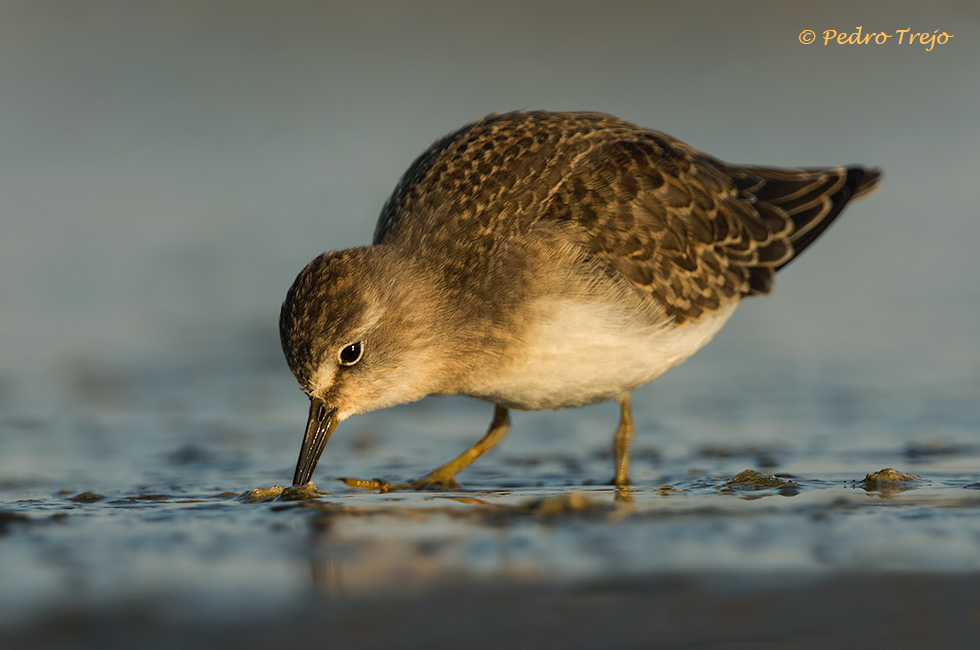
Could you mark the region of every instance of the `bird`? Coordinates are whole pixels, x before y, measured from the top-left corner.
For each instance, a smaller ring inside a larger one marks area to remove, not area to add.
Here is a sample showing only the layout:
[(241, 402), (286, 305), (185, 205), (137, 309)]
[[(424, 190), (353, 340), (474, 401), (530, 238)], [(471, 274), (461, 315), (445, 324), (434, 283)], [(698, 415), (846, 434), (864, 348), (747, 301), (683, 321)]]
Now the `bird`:
[(629, 398), (634, 389), (653, 381), (706, 345), (727, 321), (743, 298), (771, 294), (775, 274), (819, 238), (850, 201), (868, 195), (878, 186), (881, 170), (854, 165), (822, 168), (782, 168), (728, 164), (667, 135), (601, 112), (518, 111), (492, 114), (439, 138), (410, 165), (381, 209), (371, 245), (326, 252), (307, 264), (290, 287), (280, 310), (280, 339), (286, 362), (311, 404), (292, 485), (307, 486), (326, 444), (338, 424), (355, 415), (436, 395), (463, 395), (493, 403), (495, 412), (485, 436), (457, 457), (409, 484), (413, 488), (459, 488), (455, 475), (502, 440), (510, 428), (509, 410), (558, 410), (607, 401), (618, 401), (621, 415), (613, 436), (614, 486), (628, 486), (630, 449), (635, 431)]

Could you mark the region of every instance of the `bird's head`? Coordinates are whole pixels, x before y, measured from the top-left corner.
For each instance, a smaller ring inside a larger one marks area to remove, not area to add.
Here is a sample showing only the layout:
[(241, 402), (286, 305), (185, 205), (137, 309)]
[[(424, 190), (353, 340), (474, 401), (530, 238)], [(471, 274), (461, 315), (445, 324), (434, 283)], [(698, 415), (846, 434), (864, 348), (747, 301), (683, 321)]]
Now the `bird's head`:
[(280, 313), (280, 339), (287, 363), (311, 402), (306, 432), (293, 481), (294, 485), (307, 484), (325, 445), (338, 423), (356, 414), (419, 399), (436, 391), (436, 359), (445, 336), (440, 334), (437, 304), (427, 275), (382, 245), (325, 253), (304, 267), (289, 290)]

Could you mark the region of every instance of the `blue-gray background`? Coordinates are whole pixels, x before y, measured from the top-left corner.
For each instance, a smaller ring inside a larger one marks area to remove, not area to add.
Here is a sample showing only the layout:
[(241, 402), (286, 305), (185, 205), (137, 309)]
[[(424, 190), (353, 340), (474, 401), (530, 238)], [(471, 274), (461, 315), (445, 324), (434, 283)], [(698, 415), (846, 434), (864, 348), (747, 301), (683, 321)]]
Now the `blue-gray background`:
[[(0, 285), (4, 380), (18, 385), (29, 378), (31, 393), (51, 391), (69, 364), (151, 362), (215, 354), (250, 331), (274, 354), (277, 305), (298, 269), (322, 250), (368, 243), (376, 214), (401, 172), (435, 137), (490, 112), (526, 108), (601, 110), (662, 130), (732, 162), (817, 166), (853, 163), (881, 165), (887, 176), (878, 196), (852, 208), (822, 242), (781, 277), (775, 299), (744, 306), (725, 334), (834, 355), (863, 355), (896, 363), (913, 383), (956, 372), (977, 387), (980, 219), (976, 219), (976, 184), (980, 161), (980, 95), (978, 11), (968, 3), (821, 3), (495, 2), (491, 3), (7, 2), (0, 5)], [(955, 38), (929, 52), (920, 45), (801, 45), (797, 38), (802, 29), (852, 31), (859, 24), (867, 31), (947, 31)]]
[[(3, 0), (0, 7), (0, 480), (6, 505), (89, 490), (118, 496), (140, 492), (236, 492), (289, 481), (307, 408), (279, 353), (277, 318), (281, 299), (300, 267), (324, 250), (369, 243), (377, 213), (402, 171), (434, 138), (490, 112), (525, 108), (603, 111), (669, 133), (730, 162), (793, 166), (880, 165), (886, 175), (878, 194), (853, 205), (811, 250), (780, 275), (773, 298), (746, 302), (710, 347), (634, 397), (640, 459), (634, 473), (641, 487), (675, 482), (691, 467), (731, 474), (754, 460), (698, 460), (697, 447), (750, 444), (777, 456), (773, 467), (811, 477), (852, 477), (938, 449), (930, 470), (968, 478), (980, 469), (976, 452), (980, 387), (980, 225), (976, 201), (980, 164), (980, 12), (972, 2), (280, 2), (59, 2)], [(441, 399), (357, 417), (337, 430), (315, 480), (370, 471), (405, 479), (447, 459), (482, 432), (491, 408), (468, 400)], [(606, 478), (615, 407), (602, 405), (558, 414), (517, 415), (512, 439), (460, 477), (475, 482), (538, 480), (558, 488)], [(75, 551), (83, 574), (110, 595), (121, 588), (153, 591), (166, 574), (127, 543), (108, 556)], [(0, 593), (4, 607), (32, 608), (57, 592), (58, 572), (46, 583), (33, 568), (46, 562), (12, 541), (0, 584), (20, 586)], [(954, 36), (944, 44), (822, 45), (823, 30), (854, 31), (945, 32)], [(888, 566), (980, 566), (974, 536), (953, 551), (897, 553)], [(183, 577), (215, 583), (204, 552)], [(517, 459), (558, 453), (567, 465), (521, 466)], [(860, 565), (877, 552), (856, 553), (842, 565)], [(804, 28), (817, 32), (817, 44), (799, 43)], [(880, 539), (895, 539), (895, 529), (883, 527)]]

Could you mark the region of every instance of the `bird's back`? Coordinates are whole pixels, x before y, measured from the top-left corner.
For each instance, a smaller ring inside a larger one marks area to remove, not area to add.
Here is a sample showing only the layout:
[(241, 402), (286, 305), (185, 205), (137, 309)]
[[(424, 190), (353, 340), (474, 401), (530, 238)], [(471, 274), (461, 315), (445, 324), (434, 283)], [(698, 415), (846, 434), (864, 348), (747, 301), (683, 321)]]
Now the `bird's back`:
[(455, 260), (461, 277), (473, 277), (466, 270), (488, 259), (499, 260), (505, 256), (487, 255), (517, 238), (532, 239), (539, 233), (560, 231), (563, 241), (578, 249), (578, 262), (634, 287), (672, 323), (681, 324), (718, 311), (745, 296), (769, 294), (775, 272), (799, 254), (829, 226), (850, 199), (869, 193), (877, 185), (878, 171), (859, 168), (783, 169), (729, 165), (670, 137), (601, 113), (516, 112), (490, 116), (443, 137), (422, 154), (403, 176), (381, 212), (373, 243), (393, 243)]

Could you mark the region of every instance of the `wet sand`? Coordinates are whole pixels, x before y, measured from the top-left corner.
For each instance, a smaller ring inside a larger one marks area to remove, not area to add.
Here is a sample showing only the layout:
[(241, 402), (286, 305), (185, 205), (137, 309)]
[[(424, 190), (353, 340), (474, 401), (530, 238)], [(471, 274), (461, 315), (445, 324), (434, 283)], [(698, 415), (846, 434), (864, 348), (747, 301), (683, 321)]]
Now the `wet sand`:
[[(139, 575), (130, 575), (91, 602), (82, 596), (92, 578), (76, 568), (77, 593), (61, 593), (20, 621), (8, 617), (0, 627), (2, 647), (67, 648), (269, 647), (287, 644), (301, 647), (420, 648), (441, 644), (485, 648), (532, 644), (541, 648), (662, 647), (755, 648), (821, 648), (861, 644), (893, 648), (969, 648), (980, 638), (980, 571), (975, 569), (980, 492), (888, 470), (834, 485), (747, 470), (730, 477), (620, 492), (606, 487), (555, 489), (470, 490), (450, 493), (319, 491), (314, 486), (207, 495), (146, 493), (114, 498), (85, 491), (5, 511), (0, 532), (10, 549), (33, 539), (52, 549), (71, 540), (65, 559), (123, 539), (122, 564), (140, 545), (134, 570), (158, 554), (150, 540), (181, 528), (174, 564), (190, 561), (198, 574), (170, 592), (160, 579), (122, 597)], [(288, 588), (284, 593), (274, 581), (229, 586), (240, 598), (221, 591), (208, 598), (204, 584), (226, 575), (221, 565), (238, 557), (238, 576), (261, 571), (264, 562), (286, 569)], [(925, 534), (916, 541), (889, 538), (889, 526), (896, 515)], [(957, 527), (971, 543), (958, 555), (948, 543)], [(111, 516), (100, 526), (85, 521), (98, 511)], [(209, 529), (230, 525), (231, 537), (213, 537)], [(89, 571), (106, 571), (106, 565), (89, 560)], [(918, 563), (918, 570), (895, 568)]]

